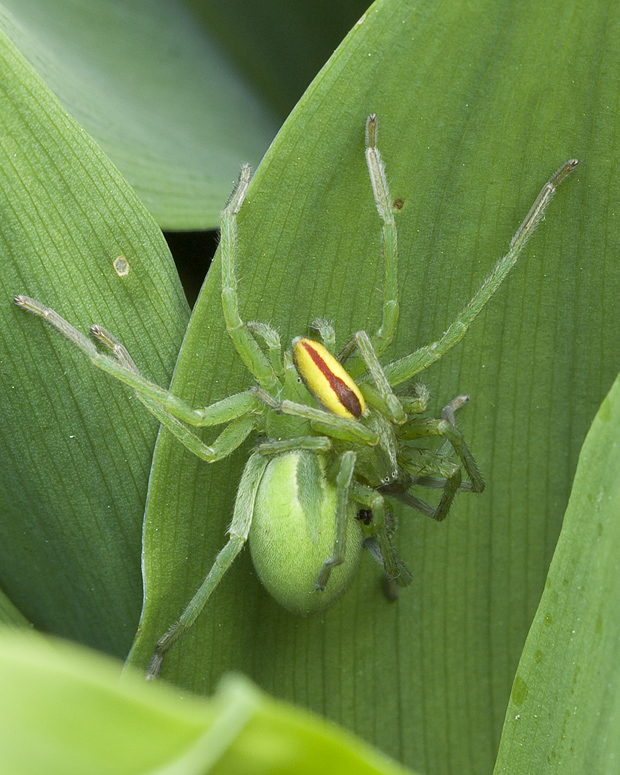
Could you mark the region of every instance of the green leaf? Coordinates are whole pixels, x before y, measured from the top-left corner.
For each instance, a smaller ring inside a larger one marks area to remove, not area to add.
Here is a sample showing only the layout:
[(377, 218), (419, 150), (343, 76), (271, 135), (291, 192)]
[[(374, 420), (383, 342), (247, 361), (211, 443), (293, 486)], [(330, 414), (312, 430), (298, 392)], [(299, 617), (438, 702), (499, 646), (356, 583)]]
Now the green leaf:
[[(398, 547), (415, 580), (394, 605), (382, 598), (378, 570), (369, 557), (348, 594), (322, 618), (299, 621), (278, 607), (258, 584), (247, 551), (224, 578), (194, 630), (169, 654), (163, 676), (183, 686), (208, 692), (224, 670), (243, 670), (270, 692), (325, 714), (408, 764), (426, 772), (491, 772), (515, 669), (541, 593), (566, 504), (579, 449), (593, 415), (619, 368), (617, 234), (612, 218), (620, 206), (613, 159), (616, 148), (616, 69), (620, 8), (608, 3), (495, 1), (423, 3), (390, 0), (373, 6), (330, 60), (287, 121), (257, 173), (239, 220), (239, 289), (243, 317), (278, 325), (285, 342), (322, 314), (335, 322), (339, 346), (361, 327), (372, 331), (378, 326), (382, 277), (380, 230), (364, 163), (364, 122), (370, 111), (379, 114), (381, 146), (393, 195), (405, 203), (398, 216), (402, 315), (390, 358), (437, 338), (477, 289), (508, 243), (545, 180), (568, 158), (580, 157), (583, 166), (561, 190), (510, 279), (475, 323), (465, 342), (424, 375), (433, 395), (433, 414), (459, 393), (473, 398), (459, 420), (489, 485), (483, 496), (462, 494), (448, 521), (440, 526), (415, 513), (399, 511)], [(179, 615), (223, 545), (246, 449), (211, 467), (199, 462), (163, 433), (155, 455), (145, 535), (146, 605), (132, 661), (144, 666), (156, 640)], [(219, 302), (219, 264), (215, 265), (196, 307), (175, 375), (174, 390), (194, 405), (203, 405), (252, 384), (225, 337)]]
[(251, 89), (217, 42), (182, 3), (163, 0), (58, 0), (3, 0), (4, 12), (0, 7), (0, 27), (9, 35), (75, 119), (83, 125), (117, 165), (161, 227), (169, 229), (214, 228), (242, 161), (258, 162), (275, 133), (279, 123), (267, 103)]
[(159, 775), (203, 775), (210, 773), (257, 775), (308, 775), (332, 771), (348, 775), (406, 775), (406, 770), (352, 736), (305, 711), (269, 699), (243, 678), (230, 675), (220, 686), (217, 695), (208, 701), (186, 696), (182, 700), (164, 686), (147, 685), (142, 678), (128, 671), (119, 683), (119, 665), (67, 644), (47, 641), (41, 638), (0, 635), (0, 765), (5, 773), (61, 775), (151, 773)]
[(327, 60), (352, 25), (367, 8), (366, 0), (297, 0), (293, 4), (288, 0), (263, 0), (259, 3), (249, 3), (245, 0), (188, 0), (189, 4), (232, 57), (256, 90), (278, 109), (279, 115), (286, 117), (315, 75)]
[(31, 626), (29, 622), (4, 593), (4, 592), (0, 590), (0, 623), (2, 626), (17, 627), (26, 627)]
[[(10, 599), (35, 626), (124, 656), (134, 634), (141, 606), (140, 545), (144, 505), (157, 424), (122, 387), (93, 369), (77, 351), (11, 302), (19, 292), (51, 304), (85, 333), (91, 323), (100, 322), (125, 340), (139, 364), (148, 364), (149, 373), (162, 384), (168, 383), (188, 318), (187, 304), (160, 230), (103, 153), (63, 109), (5, 37), (0, 32), (0, 291), (0, 390), (3, 397), (0, 430), (0, 584)], [(130, 270), (121, 276), (114, 268), (120, 255)]]
[(572, 491), (562, 530), (541, 600), (520, 661), (507, 712), (496, 772), (513, 775), (534, 773), (590, 773), (594, 775), (616, 772), (620, 753), (620, 578), (619, 567), (620, 547), (620, 452), (620, 377), (602, 404), (583, 445)]
[[(168, 656), (165, 677), (206, 692), (229, 667), (246, 671), (264, 688), (335, 719), (425, 773), (491, 771), (519, 654), (540, 598), (584, 433), (620, 367), (618, 250), (617, 97), (620, 9), (608, 0), (535, 3), (383, 0), (369, 11), (308, 90), (259, 170), (240, 220), (239, 276), (242, 314), (280, 326), (285, 341), (320, 314), (335, 320), (340, 344), (355, 330), (377, 327), (382, 277), (379, 229), (363, 159), (363, 124), (370, 111), (379, 113), (380, 142), (394, 196), (404, 200), (399, 217), (402, 320), (390, 356), (402, 355), (441, 334), (499, 256), (546, 178), (571, 155), (581, 158), (581, 170), (564, 186), (513, 275), (460, 346), (425, 374), (434, 398), (434, 413), (458, 393), (473, 397), (459, 420), (489, 484), (484, 496), (462, 495), (445, 525), (428, 524), (419, 514), (400, 513), (399, 550), (414, 572), (414, 583), (394, 605), (384, 601), (370, 557), (348, 595), (322, 619), (298, 621), (277, 607), (260, 588), (246, 553), (225, 578), (195, 630)], [(10, 598), (37, 625), (119, 654), (126, 650), (140, 607), (139, 550), (140, 524), (156, 427), (129, 393), (89, 367), (68, 345), (11, 305), (12, 294), (25, 291), (56, 307), (81, 329), (100, 321), (123, 341), (148, 377), (167, 385), (188, 313), (159, 233), (106, 160), (4, 42), (0, 70), (2, 281), (2, 370), (0, 582)], [(142, 628), (132, 661), (143, 666), (159, 636), (179, 614), (224, 542), (245, 451), (209, 469), (162, 435), (153, 472), (146, 537), (147, 596)], [(217, 266), (199, 302), (176, 372), (175, 391), (199, 405), (249, 385), (223, 332)], [(113, 260), (122, 253), (132, 269), (124, 279), (113, 272)]]

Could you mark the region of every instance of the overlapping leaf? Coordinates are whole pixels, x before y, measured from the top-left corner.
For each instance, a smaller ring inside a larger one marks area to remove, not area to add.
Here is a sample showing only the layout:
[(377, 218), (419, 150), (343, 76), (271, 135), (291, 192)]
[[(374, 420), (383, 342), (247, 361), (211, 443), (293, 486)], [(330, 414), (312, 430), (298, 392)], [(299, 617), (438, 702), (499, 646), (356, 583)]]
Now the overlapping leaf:
[[(322, 619), (298, 621), (277, 607), (259, 586), (246, 555), (227, 576), (195, 630), (169, 657), (165, 677), (204, 692), (230, 667), (247, 672), (265, 689), (340, 721), (397, 758), (427, 773), (491, 771), (518, 658), (543, 588), (583, 437), (619, 366), (617, 242), (616, 118), (620, 12), (613, 2), (496, 2), (415, 4), (404, 0), (383, 0), (370, 9), (306, 93), (258, 171), (240, 219), (239, 277), (242, 315), (274, 323), (286, 342), (320, 314), (336, 322), (339, 344), (360, 328), (374, 330), (379, 318), (382, 275), (379, 227), (363, 159), (363, 126), (368, 113), (376, 111), (392, 194), (405, 204), (399, 213), (401, 322), (390, 356), (396, 357), (440, 335), (501, 254), (545, 179), (568, 157), (580, 157), (581, 170), (564, 186), (512, 277), (458, 348), (425, 374), (436, 411), (460, 392), (473, 397), (459, 420), (489, 484), (483, 497), (463, 495), (445, 525), (429, 524), (419, 515), (400, 513), (399, 550), (414, 572), (414, 582), (395, 605), (383, 600), (376, 566), (369, 559), (350, 593)], [(185, 323), (185, 308), (154, 229), (106, 163), (32, 76), (9, 58), (4, 75), (3, 252), (5, 303), (2, 314), (5, 475), (3, 587), (36, 623), (121, 654), (129, 640), (139, 605), (138, 551), (140, 518), (155, 427), (123, 389), (111, 386), (32, 319), (24, 321), (9, 302), (16, 291), (40, 296), (84, 328), (96, 319), (121, 337), (147, 374), (165, 385)], [(153, 469), (145, 545), (147, 594), (142, 633), (131, 659), (143, 666), (161, 632), (177, 617), (223, 543), (245, 451), (209, 469), (162, 435)], [(174, 389), (194, 404), (208, 403), (250, 383), (222, 330), (217, 266), (198, 303), (177, 368)], [(131, 286), (110, 271), (119, 252), (128, 257), (137, 281)]]
[(242, 677), (229, 677), (210, 701), (187, 697), (181, 700), (165, 687), (148, 686), (131, 672), (119, 683), (119, 666), (74, 646), (0, 633), (0, 682), (3, 699), (0, 709), (0, 765), (5, 772), (35, 775), (43, 771), (49, 775), (102, 774), (205, 775), (209, 773), (227, 775), (312, 775), (332, 769), (345, 775), (405, 775), (404, 769), (352, 736), (302, 710), (269, 699)]
[(0, 9), (0, 27), (5, 30), (77, 121), (89, 132), (114, 161), (163, 229), (216, 228), (222, 203), (228, 195), (241, 161), (259, 162), (279, 124), (273, 111), (248, 83), (224, 49), (183, 3), (166, 0), (56, 0), (52, 3), (35, 0), (6, 0)]
[[(412, 4), (404, 1), (376, 3), (351, 33), (292, 114), (257, 173), (240, 217), (238, 266), (242, 315), (279, 325), (284, 342), (321, 314), (336, 322), (339, 345), (359, 329), (378, 325), (382, 276), (380, 231), (363, 158), (364, 120), (372, 110), (379, 115), (381, 147), (394, 197), (405, 201), (399, 213), (401, 320), (392, 356), (401, 355), (441, 334), (504, 250), (543, 182), (567, 158), (579, 156), (583, 168), (564, 186), (511, 278), (474, 326), (465, 343), (427, 373), (435, 412), (458, 393), (472, 395), (460, 421), (490, 486), (482, 497), (462, 495), (448, 522), (438, 526), (415, 514), (400, 514), (399, 549), (414, 572), (414, 582), (393, 605), (383, 599), (376, 567), (369, 559), (349, 594), (322, 618), (302, 622), (283, 612), (259, 586), (246, 555), (227, 576), (192, 634), (170, 654), (165, 676), (186, 686), (206, 691), (227, 668), (243, 669), (269, 691), (308, 706), (348, 726), (407, 763), (427, 772), (490, 772), (517, 661), (540, 596), (562, 518), (580, 445), (590, 420), (617, 370), (618, 275), (614, 265), (617, 236), (606, 214), (615, 212), (618, 186), (613, 183), (614, 115), (602, 105), (616, 105), (617, 12), (614, 5), (479, 3)], [(223, 464), (205, 467), (164, 435), (156, 453), (145, 538), (147, 598), (142, 633), (132, 659), (144, 665), (156, 640), (181, 611), (223, 544), (245, 451)], [(250, 384), (222, 332), (217, 266), (197, 305), (176, 374), (174, 389), (194, 404), (205, 404)]]
[[(93, 322), (103, 323), (126, 341), (138, 363), (148, 365), (149, 373), (165, 385), (169, 379), (189, 313), (172, 261), (157, 225), (107, 158), (67, 114), (4, 35), (0, 41), (0, 331), (2, 410), (0, 429), (0, 585), (13, 603), (38, 627), (124, 656), (133, 638), (141, 606), (140, 545), (144, 503), (157, 424), (117, 385), (94, 369), (60, 337), (13, 305), (13, 297), (20, 292), (52, 305), (85, 332)], [(120, 255), (130, 270), (121, 276), (114, 267)]]
[(620, 592), (620, 380), (617, 380), (602, 405), (584, 443), (565, 520), (541, 601), (518, 668), (509, 705), (496, 772), (507, 775), (525, 775), (531, 773), (611, 773), (616, 771), (620, 750), (620, 623), (618, 604)]

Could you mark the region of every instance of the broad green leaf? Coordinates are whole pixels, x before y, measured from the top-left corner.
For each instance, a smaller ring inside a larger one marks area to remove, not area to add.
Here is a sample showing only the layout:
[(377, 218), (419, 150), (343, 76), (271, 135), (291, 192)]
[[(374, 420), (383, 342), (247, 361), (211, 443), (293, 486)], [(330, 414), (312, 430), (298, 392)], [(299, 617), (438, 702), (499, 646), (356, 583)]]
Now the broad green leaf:
[(617, 772), (620, 755), (620, 532), (620, 382), (619, 378), (603, 402), (583, 445), (567, 511), (542, 598), (521, 658), (507, 712), (496, 772), (508, 775), (560, 773), (568, 775), (586, 772), (595, 775)]
[(279, 115), (285, 117), (299, 99), (310, 82), (335, 49), (352, 25), (366, 9), (368, 4), (365, 0), (298, 0), (292, 4), (289, 0), (263, 0), (259, 3), (252, 3), (245, 0), (188, 0), (188, 3), (225, 48), (259, 93), (278, 109)]
[(0, 635), (0, 767), (4, 773), (60, 775), (122, 775), (151, 773), (159, 775), (236, 775), (312, 775), (331, 771), (350, 775), (406, 775), (406, 770), (352, 736), (305, 711), (271, 700), (240, 676), (229, 676), (220, 686), (216, 695), (208, 700), (186, 697), (181, 700), (164, 686), (148, 685), (130, 670), (119, 683), (119, 664), (70, 645), (32, 637)]
[[(427, 773), (484, 773), (492, 770), (514, 671), (543, 587), (584, 434), (620, 363), (616, 213), (620, 207), (614, 166), (619, 19), (617, 4), (491, 0), (415, 3), (393, 0), (376, 3), (342, 44), (291, 115), (257, 173), (239, 220), (238, 276), (242, 315), (279, 326), (284, 343), (322, 314), (335, 322), (340, 346), (358, 329), (375, 330), (379, 319), (382, 276), (380, 229), (364, 164), (364, 122), (370, 111), (379, 114), (381, 146), (393, 195), (404, 200), (399, 214), (401, 322), (390, 356), (402, 355), (440, 335), (501, 255), (545, 180), (569, 157), (580, 157), (583, 167), (561, 189), (510, 280), (476, 322), (465, 342), (424, 375), (433, 395), (433, 413), (461, 392), (473, 398), (459, 420), (489, 484), (483, 496), (461, 495), (446, 524), (430, 524), (424, 516), (399, 510), (398, 549), (414, 573), (414, 583), (391, 605), (381, 595), (379, 572), (369, 557), (349, 593), (325, 617), (299, 621), (278, 607), (258, 584), (246, 551), (222, 582), (196, 628), (170, 653), (163, 677), (195, 690), (208, 692), (225, 670), (242, 669), (268, 691), (320, 712), (350, 728), (405, 763)], [(223, 545), (246, 449), (211, 467), (199, 462), (163, 433), (156, 451), (145, 535), (146, 606), (132, 662), (144, 666), (157, 639), (179, 615)], [(251, 384), (225, 336), (219, 304), (219, 266), (217, 262), (197, 304), (175, 375), (174, 390), (196, 406), (206, 404)]]
[[(21, 292), (53, 306), (84, 332), (97, 321), (122, 338), (139, 364), (147, 364), (152, 377), (167, 385), (189, 313), (172, 261), (158, 227), (105, 156), (59, 104), (6, 38), (0, 34), (0, 389), (3, 397), (0, 430), (0, 583), (7, 596), (36, 627), (124, 656), (135, 632), (141, 606), (140, 543), (144, 504), (157, 425), (122, 387), (94, 369), (58, 335), (14, 305), (12, 297)], [(121, 255), (129, 266), (128, 274), (116, 273), (115, 261)]]
[(4, 593), (4, 592), (0, 590), (0, 623), (2, 626), (15, 627), (26, 627), (31, 626), (29, 622)]
[(129, 181), (144, 204), (163, 228), (176, 229), (214, 228), (242, 161), (258, 163), (279, 125), (271, 108), (247, 83), (215, 39), (183, 2), (160, 0), (4, 0), (0, 9), (0, 27), (9, 35), (75, 119), (92, 135)]

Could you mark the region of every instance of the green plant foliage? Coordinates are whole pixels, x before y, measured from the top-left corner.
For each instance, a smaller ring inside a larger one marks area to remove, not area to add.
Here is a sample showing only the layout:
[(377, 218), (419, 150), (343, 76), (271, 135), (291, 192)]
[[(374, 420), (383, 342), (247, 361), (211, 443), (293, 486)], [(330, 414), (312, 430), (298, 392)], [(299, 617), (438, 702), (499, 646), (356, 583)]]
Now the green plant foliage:
[(146, 685), (140, 676), (127, 671), (119, 683), (119, 665), (74, 646), (37, 637), (0, 634), (0, 684), (3, 696), (0, 711), (0, 766), (5, 773), (61, 775), (128, 775), (132, 774), (175, 775), (311, 775), (333, 771), (346, 775), (407, 775), (405, 770), (351, 735), (302, 710), (270, 699), (241, 676), (229, 676), (209, 701), (186, 696), (182, 701), (166, 686)]
[(25, 627), (29, 626), (29, 622), (19, 610), (5, 594), (0, 589), (0, 623), (2, 626), (15, 627)]
[[(0, 503), (0, 584), (13, 603), (38, 627), (123, 656), (133, 639), (141, 607), (140, 544), (144, 503), (157, 424), (116, 385), (93, 378), (91, 366), (33, 319), (25, 319), (11, 303), (11, 297), (25, 289), (55, 305), (84, 328), (101, 319), (128, 341), (137, 356), (162, 383), (168, 382), (189, 314), (172, 261), (158, 227), (104, 154), (68, 115), (3, 35), (0, 40), (0, 225), (1, 277), (0, 331), (2, 411), (0, 430)], [(120, 255), (126, 260), (129, 272), (121, 277), (114, 266)]]
[[(363, 16), (303, 96), (260, 165), (239, 218), (239, 289), (243, 317), (275, 324), (286, 342), (320, 314), (334, 321), (340, 345), (356, 330), (377, 327), (382, 277), (380, 230), (363, 158), (365, 116), (379, 114), (379, 140), (393, 195), (398, 198), (401, 323), (388, 357), (400, 356), (440, 335), (501, 255), (541, 186), (564, 160), (578, 156), (582, 165), (563, 187), (508, 282), (477, 321), (465, 341), (424, 375), (433, 395), (433, 414), (459, 393), (472, 398), (458, 419), (489, 485), (482, 496), (462, 494), (446, 523), (435, 525), (420, 515), (399, 511), (398, 551), (414, 572), (414, 583), (392, 604), (382, 597), (378, 569), (368, 556), (349, 593), (323, 617), (301, 621), (280, 608), (258, 584), (247, 551), (227, 575), (194, 630), (170, 653), (162, 676), (186, 689), (210, 693), (227, 670), (244, 671), (265, 691), (334, 719), (406, 764), (429, 774), (492, 772), (519, 656), (544, 588), (583, 438), (620, 368), (618, 243), (617, 110), (620, 7), (609, 0), (426, 2), (380, 0)], [(6, 44), (0, 68), (1, 283), (2, 499), (0, 582), (11, 601), (36, 625), (123, 655), (135, 629), (142, 591), (139, 576), (140, 524), (156, 427), (130, 393), (92, 369), (38, 321), (11, 307), (15, 292), (37, 296), (82, 329), (99, 322), (121, 339), (148, 377), (166, 386), (185, 328), (187, 310), (157, 229), (109, 163)], [(156, 640), (177, 617), (223, 545), (246, 449), (213, 467), (202, 464), (162, 432), (154, 456), (144, 534), (145, 600), (140, 632), (129, 661), (143, 668)], [(217, 261), (193, 313), (176, 368), (173, 390), (194, 405), (206, 404), (250, 384), (222, 327)], [(501, 760), (535, 713), (546, 677), (524, 662), (518, 673), (529, 689), (520, 727), (509, 718)], [(575, 688), (591, 710), (601, 697), (599, 680), (588, 681), (584, 664)], [(583, 751), (596, 732), (576, 713), (565, 721)], [(615, 632), (617, 593), (610, 583), (605, 598), (604, 632)], [(573, 613), (558, 596), (557, 633), (571, 631)], [(124, 280), (112, 271), (112, 261), (122, 253), (133, 270)], [(599, 648), (585, 628), (573, 648)], [(596, 706), (609, 717), (616, 694)], [(579, 551), (581, 537), (568, 532), (570, 551)], [(605, 772), (604, 763), (584, 759), (593, 773)]]
[(619, 559), (620, 555), (620, 454), (620, 377), (601, 406), (583, 445), (566, 515), (543, 595), (520, 661), (508, 709), (496, 772), (508, 775), (559, 773), (616, 773), (620, 752), (620, 617), (617, 612), (620, 595)]
[(364, 0), (303, 0), (293, 3), (288, 0), (263, 0), (259, 3), (252, 3), (245, 0), (187, 0), (208, 29), (233, 58), (257, 91), (276, 107), (283, 118), (288, 114), (318, 71), (329, 57), (353, 24), (366, 10), (368, 3)]
[[(434, 398), (434, 412), (460, 392), (473, 396), (460, 421), (490, 486), (483, 497), (462, 496), (447, 522), (440, 527), (415, 514), (400, 513), (399, 550), (414, 572), (414, 583), (393, 606), (383, 600), (376, 568), (369, 558), (350, 592), (325, 617), (301, 622), (278, 607), (258, 585), (246, 555), (228, 575), (192, 634), (169, 655), (165, 678), (207, 692), (225, 669), (243, 669), (268, 691), (306, 705), (344, 724), (410, 765), (428, 772), (490, 772), (517, 662), (544, 583), (567, 499), (581, 440), (618, 367), (618, 274), (603, 256), (615, 254), (617, 237), (600, 223), (600, 214), (614, 210), (617, 191), (606, 168), (614, 143), (607, 110), (594, 103), (584, 77), (615, 105), (610, 50), (600, 45), (601, 29), (614, 30), (604, 3), (583, 9), (576, 4), (495, 3), (422, 5), (392, 2), (375, 4), (316, 79), (283, 128), (255, 176), (239, 226), (242, 315), (278, 325), (284, 339), (304, 332), (304, 324), (321, 313), (335, 322), (340, 345), (357, 329), (376, 327), (381, 270), (379, 230), (363, 159), (363, 124), (368, 112), (378, 112), (381, 144), (393, 195), (405, 200), (399, 215), (402, 316), (393, 356), (439, 336), (501, 254), (545, 179), (568, 157), (581, 157), (584, 166), (560, 193), (512, 277), (460, 347), (425, 374)], [(132, 661), (144, 666), (157, 639), (179, 614), (223, 543), (245, 451), (229, 465), (206, 467), (163, 435), (155, 455), (145, 533), (146, 606)], [(249, 383), (222, 331), (217, 264), (196, 307), (175, 374), (174, 390), (197, 406), (243, 388)]]
[(273, 111), (257, 91), (252, 90), (220, 45), (182, 3), (158, 0), (3, 0), (0, 10), (0, 26), (12, 39), (73, 116), (90, 133), (119, 168), (162, 228), (173, 229), (216, 228), (222, 205), (230, 191), (242, 160), (258, 163), (279, 125)]

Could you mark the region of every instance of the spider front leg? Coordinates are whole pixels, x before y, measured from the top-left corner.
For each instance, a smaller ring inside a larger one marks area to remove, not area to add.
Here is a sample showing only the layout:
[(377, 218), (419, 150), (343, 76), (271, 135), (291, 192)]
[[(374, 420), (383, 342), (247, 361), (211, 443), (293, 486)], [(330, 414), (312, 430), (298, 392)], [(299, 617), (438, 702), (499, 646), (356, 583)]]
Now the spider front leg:
[(185, 632), (192, 627), (223, 576), (230, 567), (248, 539), (253, 517), (255, 502), (262, 477), (269, 463), (268, 459), (254, 452), (246, 464), (239, 486), (233, 514), (232, 522), (228, 531), (230, 537), (227, 543), (217, 556), (209, 572), (178, 620), (158, 642), (147, 669), (146, 676), (147, 680), (154, 680), (159, 674), (165, 655)]
[[(264, 389), (271, 390), (277, 387), (278, 381), (274, 368), (273, 358), (267, 358), (254, 337), (250, 326), (244, 322), (240, 315), (235, 268), (237, 217), (245, 198), (251, 176), (251, 168), (247, 165), (243, 165), (238, 185), (221, 215), (221, 232), (220, 253), (222, 265), (222, 285), (221, 296), (223, 313), (227, 331), (238, 354), (246, 367)], [(264, 336), (268, 327), (257, 331), (255, 323), (254, 332)], [(268, 348), (271, 343), (267, 340)]]
[(361, 380), (359, 387), (367, 401), (389, 418), (394, 424), (401, 425), (407, 420), (407, 415), (401, 402), (392, 390), (372, 343), (366, 332), (360, 331), (355, 334), (353, 341), (361, 354), (369, 374), (376, 386), (379, 396), (379, 400), (374, 390)]
[(475, 318), (495, 293), (511, 271), (527, 242), (542, 219), (558, 187), (574, 170), (578, 163), (578, 159), (571, 159), (564, 164), (543, 187), (526, 217), (511, 240), (508, 252), (500, 258), (479, 289), (457, 318), (453, 321), (440, 339), (419, 349), (413, 353), (387, 365), (384, 370), (390, 385), (395, 386), (408, 380), (434, 363), (459, 342), (464, 337)]
[[(251, 413), (251, 409), (256, 409), (248, 398), (250, 394), (244, 393), (224, 399), (225, 414), (221, 414), (229, 424), (210, 446), (206, 444), (184, 424), (164, 405), (146, 394), (137, 391), (137, 397), (154, 416), (187, 448), (198, 457), (206, 462), (212, 463), (229, 456), (260, 424), (259, 416)], [(94, 324), (91, 328), (92, 335), (112, 351), (114, 357), (119, 364), (139, 377), (142, 377), (126, 348), (105, 329)], [(193, 424), (201, 425), (204, 421), (205, 410), (190, 410), (190, 418)], [(223, 407), (220, 402), (218, 411), (222, 412)], [(215, 414), (211, 410), (211, 418)]]
[(366, 133), (366, 159), (378, 213), (383, 223), (382, 234), (384, 257), (384, 291), (382, 321), (380, 328), (372, 339), (372, 345), (377, 356), (381, 356), (391, 342), (397, 326), (399, 313), (397, 268), (397, 232), (392, 201), (388, 185), (384, 165), (377, 144), (378, 127), (376, 114), (372, 114), (367, 118)]
[[(376, 114), (368, 116), (366, 127), (366, 160), (377, 211), (382, 222), (382, 240), (384, 259), (384, 273), (382, 319), (380, 327), (370, 340), (374, 351), (378, 358), (382, 355), (393, 339), (398, 322), (399, 313), (397, 259), (397, 231), (392, 200), (381, 155), (377, 146), (378, 126)], [(343, 364), (352, 354), (358, 345), (352, 339), (339, 355), (338, 360)], [(355, 377), (359, 372), (358, 368), (350, 366), (351, 374)]]
[[(153, 415), (191, 451), (206, 462), (214, 462), (227, 456), (242, 443), (252, 431), (260, 425), (263, 408), (262, 403), (249, 391), (234, 395), (201, 409), (194, 409), (177, 396), (147, 380), (140, 374), (133, 360), (124, 346), (102, 327), (94, 325), (90, 332), (111, 351), (112, 356), (99, 351), (93, 342), (72, 326), (54, 310), (27, 296), (17, 296), (14, 303), (41, 318), (61, 334), (86, 355), (93, 365), (134, 389), (139, 399)], [(203, 427), (225, 424), (230, 423), (209, 447), (186, 426)]]

